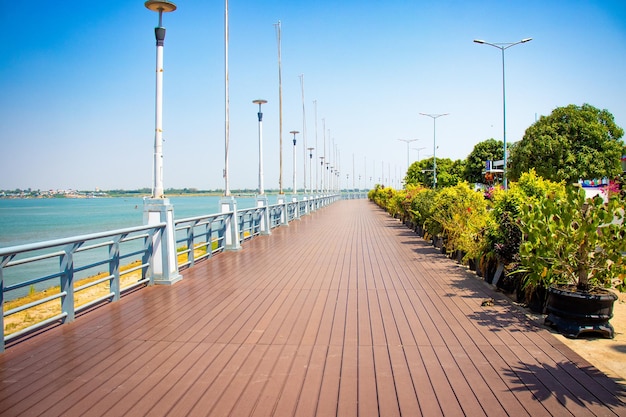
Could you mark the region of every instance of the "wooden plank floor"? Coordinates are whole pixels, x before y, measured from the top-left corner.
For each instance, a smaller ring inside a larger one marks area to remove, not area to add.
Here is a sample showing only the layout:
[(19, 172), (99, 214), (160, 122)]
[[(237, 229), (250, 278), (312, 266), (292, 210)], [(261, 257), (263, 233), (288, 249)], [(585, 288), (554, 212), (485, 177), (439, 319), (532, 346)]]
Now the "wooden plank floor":
[[(366, 200), (341, 201), (265, 236), (246, 242), (241, 251), (221, 254), (184, 272), (184, 280), (171, 287), (160, 286), (144, 289), (83, 315), (71, 324), (60, 326), (9, 347), (0, 357), (0, 416), (36, 415), (55, 416), (430, 416), (626, 416), (624, 385), (609, 379), (543, 329), (536, 326), (515, 307), (473, 275), (441, 255), (413, 233)], [(494, 307), (481, 307), (481, 302), (491, 296), (497, 301)]]

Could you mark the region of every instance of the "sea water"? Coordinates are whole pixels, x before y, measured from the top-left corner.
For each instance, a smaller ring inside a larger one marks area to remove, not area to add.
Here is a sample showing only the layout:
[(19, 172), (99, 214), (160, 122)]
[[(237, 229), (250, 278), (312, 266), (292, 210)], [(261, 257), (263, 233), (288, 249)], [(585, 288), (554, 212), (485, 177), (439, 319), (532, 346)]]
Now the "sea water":
[[(80, 199), (62, 198), (40, 199), (0, 199), (0, 248), (46, 241), (143, 225), (143, 206), (144, 202), (142, 198), (123, 198), (90, 198)], [(175, 220), (191, 217), (219, 213), (220, 196), (174, 197), (168, 198), (174, 209)], [(19, 275), (12, 274), (10, 267), (5, 275), (5, 286), (31, 278), (30, 276), (22, 276), (29, 268), (22, 268)], [(238, 209), (255, 207), (255, 198), (236, 198)], [(54, 271), (40, 271), (42, 267), (33, 264), (30, 272), (35, 276), (41, 276)], [(24, 295), (22, 290), (8, 297)]]
[[(50, 199), (0, 199), (0, 248), (57, 239), (143, 225), (143, 198), (88, 198), (82, 199), (52, 198)], [(219, 196), (208, 196), (206, 197), (173, 197), (169, 199), (174, 209), (174, 217), (177, 219), (219, 213)], [(238, 209), (254, 207), (254, 198), (237, 198)]]

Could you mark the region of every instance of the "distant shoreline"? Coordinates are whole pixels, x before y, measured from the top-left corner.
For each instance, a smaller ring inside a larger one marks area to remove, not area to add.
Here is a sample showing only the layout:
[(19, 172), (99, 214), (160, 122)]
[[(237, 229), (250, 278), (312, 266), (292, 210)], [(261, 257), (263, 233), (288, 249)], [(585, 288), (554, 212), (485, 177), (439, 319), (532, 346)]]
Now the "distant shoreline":
[[(59, 194), (19, 195), (0, 195), (0, 199), (85, 199), (108, 198), (137, 198), (141, 199), (146, 198), (150, 198), (150, 194), (127, 192), (102, 192), (97, 194), (83, 194), (75, 193)], [(223, 192), (212, 192), (182, 193), (167, 193), (164, 198), (175, 197), (207, 197), (224, 196)], [(231, 196), (236, 197), (253, 197), (257, 195), (255, 192), (244, 192), (232, 193), (231, 191)], [(272, 193), (266, 193), (271, 195)]]
[[(151, 198), (150, 194), (142, 192), (126, 191), (102, 191), (93, 193), (91, 192), (73, 192), (53, 193), (47, 192), (39, 194), (32, 193), (28, 194), (6, 194), (6, 191), (0, 191), (0, 200), (15, 199), (90, 199), (113, 198)], [(165, 194), (165, 198), (176, 197), (217, 197), (224, 196), (223, 191), (200, 191), (196, 192), (174, 192)], [(230, 196), (234, 197), (251, 198), (259, 194), (255, 191), (239, 191), (235, 192), (231, 191)], [(266, 192), (265, 195), (279, 195), (278, 190)]]

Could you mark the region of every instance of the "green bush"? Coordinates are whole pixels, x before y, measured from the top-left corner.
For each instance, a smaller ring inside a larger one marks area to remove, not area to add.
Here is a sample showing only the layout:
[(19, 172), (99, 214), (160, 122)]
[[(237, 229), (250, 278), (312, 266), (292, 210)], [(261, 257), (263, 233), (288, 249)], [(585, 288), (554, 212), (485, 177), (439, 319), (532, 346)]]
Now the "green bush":
[(472, 190), (466, 182), (462, 182), (457, 185), (440, 190), (434, 198), (431, 217), (426, 223), (429, 230), (433, 235), (442, 235), (446, 241), (446, 250), (453, 251), (473, 252), (479, 236), (487, 221), (487, 205), (482, 193)]
[(575, 284), (580, 291), (587, 291), (594, 287), (610, 287), (613, 279), (622, 279), (626, 273), (626, 265), (623, 253), (626, 252), (626, 230), (623, 225), (624, 215), (624, 201), (614, 194), (607, 203), (599, 196), (587, 200), (584, 190), (571, 186), (565, 189), (564, 193), (550, 193), (543, 198), (539, 198), (537, 204), (528, 204), (523, 207), (520, 225), (524, 238), (520, 248), (520, 270), (528, 273), (527, 284), (538, 285), (546, 287), (555, 284)]

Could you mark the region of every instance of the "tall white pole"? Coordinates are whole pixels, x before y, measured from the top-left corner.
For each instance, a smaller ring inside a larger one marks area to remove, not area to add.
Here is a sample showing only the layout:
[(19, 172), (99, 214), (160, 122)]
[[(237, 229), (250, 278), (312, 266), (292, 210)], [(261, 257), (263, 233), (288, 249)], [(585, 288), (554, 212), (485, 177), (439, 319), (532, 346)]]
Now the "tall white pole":
[(228, 0), (225, 0), (225, 15), (224, 17), (225, 21), (224, 28), (225, 50), (225, 159), (223, 177), (224, 175), (224, 187), (225, 185), (224, 194), (226, 196), (230, 196), (229, 175), (229, 138), (230, 134), (229, 125), (229, 54), (228, 56), (229, 48), (229, 28), (228, 5)]
[[(367, 178), (367, 164), (366, 155), (364, 158), (364, 175), (365, 187), (363, 188), (367, 189), (367, 183), (368, 185)], [(360, 181), (359, 184), (359, 189), (361, 189), (360, 185)]]
[(293, 134), (293, 186), (292, 188), (293, 194), (297, 194), (297, 189), (296, 174), (297, 170), (296, 157), (296, 134), (301, 132), (295, 131), (290, 131), (291, 134)]
[(312, 147), (307, 148), (309, 151), (309, 191), (312, 195), (313, 193), (312, 180), (312, 176), (313, 156), (313, 152), (314, 148)]
[(304, 74), (301, 74), (300, 77), (301, 86), (302, 104), (302, 109), (303, 129), (302, 133), (303, 145), (303, 189), (306, 194), (307, 182), (306, 166), (307, 162), (306, 153), (307, 148), (306, 131), (306, 119), (305, 106), (304, 83)]
[(326, 177), (326, 171), (325, 167), (327, 167), (328, 163), (328, 159), (326, 155), (326, 137), (325, 118), (322, 118), (323, 126), (323, 159), (324, 163), (321, 168), (322, 168), (322, 191), (326, 191), (328, 184)]
[(433, 188), (437, 188), (437, 175), (436, 154), (436, 119), (440, 117), (449, 115), (449, 113), (441, 114), (432, 114), (418, 113), (421, 115), (429, 117), (433, 119)]
[[(315, 123), (315, 157), (314, 161), (317, 161), (318, 157), (318, 130), (317, 103), (317, 99), (312, 102), (314, 103)], [(319, 178), (317, 164), (316, 167), (316, 192), (319, 192)]]
[(283, 194), (283, 139), (283, 135), (282, 128), (283, 130), (282, 116), (282, 70), (281, 47), (281, 24), (280, 20), (275, 24), (277, 36), (278, 54), (278, 68), (279, 90), (279, 194)]
[(162, 97), (163, 71), (163, 52), (166, 30), (162, 25), (162, 13), (176, 11), (176, 5), (168, 1), (148, 0), (144, 5), (149, 9), (158, 12), (159, 20), (158, 25), (155, 29), (156, 47), (156, 89), (155, 112), (155, 139), (154, 144), (153, 183), (152, 198), (159, 199), (164, 197), (163, 174), (163, 154), (162, 145), (163, 141), (162, 132)]
[(263, 151), (262, 128), (262, 119), (263, 115), (262, 110), (262, 104), (267, 103), (267, 100), (258, 99), (253, 101), (254, 104), (258, 104), (259, 109), (258, 114), (258, 126), (259, 148), (259, 176), (258, 180), (259, 184), (259, 194), (262, 195), (264, 194), (264, 189), (263, 156)]
[(163, 12), (168, 12), (176, 10), (176, 6), (172, 3), (160, 2), (146, 2), (146, 7), (159, 12), (159, 26), (153, 29), (156, 40), (156, 92), (155, 115), (154, 144), (154, 174), (153, 172), (154, 184), (152, 190), (152, 198), (164, 198), (163, 187), (163, 46), (165, 42), (165, 29), (163, 26)]
[(153, 194), (153, 198), (164, 198), (163, 177), (162, 129), (162, 93), (163, 71), (163, 38), (160, 43), (157, 43), (156, 74), (156, 96), (155, 135), (154, 158), (154, 178), (155, 180)]
[(163, 53), (166, 31), (162, 24), (162, 15), (166, 12), (172, 12), (176, 10), (176, 4), (163, 0), (149, 0), (144, 3), (145, 7), (158, 13), (158, 25), (155, 29), (156, 47), (156, 83), (155, 118), (155, 133), (153, 175), (153, 186), (151, 199), (144, 199), (144, 218), (145, 224), (166, 223), (159, 237), (153, 236), (152, 241), (154, 248), (154, 255), (151, 261), (152, 273), (155, 284), (172, 285), (183, 278), (178, 269), (178, 264), (176, 260), (176, 244), (173, 207), (165, 196), (163, 183), (162, 112)]
[(407, 151), (407, 173), (410, 166), (410, 163), (409, 144), (412, 142), (418, 141), (418, 139), (398, 139), (398, 140), (406, 143)]

